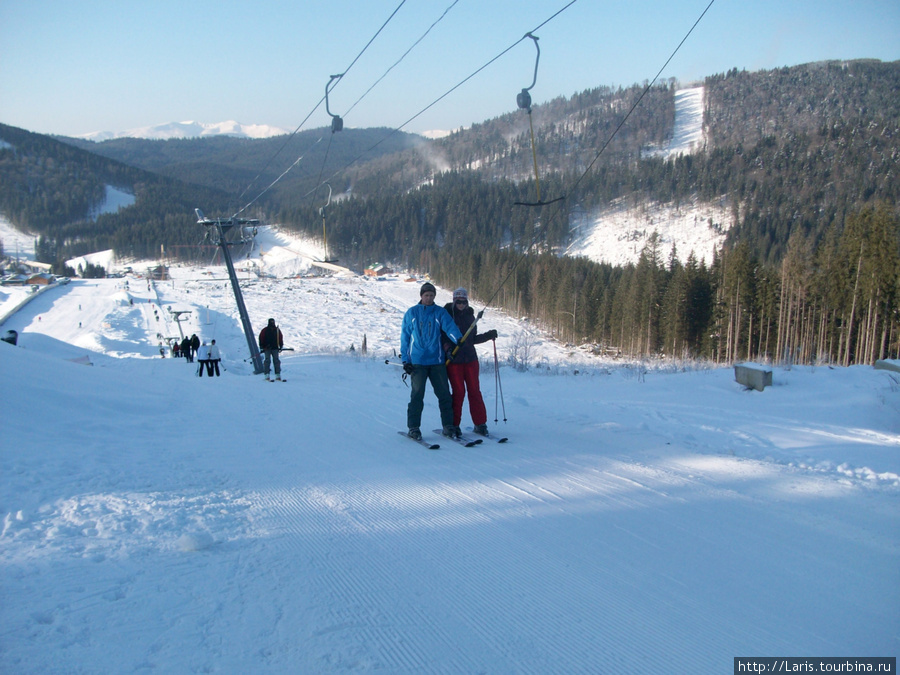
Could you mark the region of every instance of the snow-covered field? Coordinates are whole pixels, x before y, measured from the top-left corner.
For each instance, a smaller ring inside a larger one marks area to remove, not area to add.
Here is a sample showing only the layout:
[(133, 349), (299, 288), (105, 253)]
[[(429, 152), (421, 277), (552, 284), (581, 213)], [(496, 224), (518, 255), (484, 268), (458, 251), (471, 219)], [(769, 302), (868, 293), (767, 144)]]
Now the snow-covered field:
[(641, 253), (654, 233), (659, 235), (659, 250), (663, 261), (667, 262), (674, 245), (679, 259), (684, 263), (692, 251), (698, 261), (712, 262), (714, 251), (722, 246), (725, 234), (731, 225), (731, 216), (727, 206), (720, 204), (707, 204), (694, 200), (679, 205), (652, 203), (636, 209), (627, 197), (613, 201), (588, 223), (576, 229), (573, 243), (566, 249), (566, 255), (586, 257), (597, 262), (620, 266), (637, 263)]
[[(0, 673), (220, 672), (225, 673), (731, 673), (734, 656), (896, 656), (900, 650), (900, 386), (897, 375), (867, 367), (774, 369), (774, 385), (762, 392), (745, 391), (729, 368), (603, 363), (567, 350), (488, 308), (481, 326), (499, 330), (499, 360), (528, 347), (530, 370), (500, 369), (505, 410), (497, 402), (491, 344), (479, 346), (490, 426), (512, 440), (468, 449), (446, 442), (432, 452), (400, 437), (409, 393), (397, 367), (383, 363), (398, 345), (401, 313), (417, 299), (420, 282), (339, 275), (331, 278), (260, 278), (250, 272), (290, 268), (288, 252), (303, 243), (269, 240), (240, 277), (255, 331), (274, 316), (294, 351), (284, 353), (285, 384), (263, 382), (246, 361), (248, 350), (222, 266), (173, 269), (174, 280), (152, 283), (134, 277), (74, 281), (36, 297), (0, 326), (20, 332), (19, 346), (0, 343), (0, 375), (4, 384), (0, 475)], [(179, 335), (169, 310), (190, 310), (182, 329), (223, 347), (225, 372), (218, 379), (198, 378), (184, 359), (160, 358), (158, 336)], [(423, 429), (438, 426), (437, 405), (428, 394)], [(0, 289), (0, 315), (16, 301), (15, 291)], [(364, 334), (370, 354), (359, 353)]]

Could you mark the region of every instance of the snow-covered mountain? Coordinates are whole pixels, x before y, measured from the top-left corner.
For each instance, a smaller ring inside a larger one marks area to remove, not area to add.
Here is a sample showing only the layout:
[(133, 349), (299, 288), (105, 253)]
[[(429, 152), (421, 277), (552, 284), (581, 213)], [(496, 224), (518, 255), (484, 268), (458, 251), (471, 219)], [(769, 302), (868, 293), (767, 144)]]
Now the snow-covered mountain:
[(247, 125), (232, 120), (211, 124), (193, 121), (175, 122), (115, 132), (111, 131), (99, 131), (77, 136), (80, 138), (97, 142), (124, 137), (158, 140), (180, 139), (219, 136), (225, 136), (260, 139), (287, 134), (288, 130), (276, 126), (255, 124)]

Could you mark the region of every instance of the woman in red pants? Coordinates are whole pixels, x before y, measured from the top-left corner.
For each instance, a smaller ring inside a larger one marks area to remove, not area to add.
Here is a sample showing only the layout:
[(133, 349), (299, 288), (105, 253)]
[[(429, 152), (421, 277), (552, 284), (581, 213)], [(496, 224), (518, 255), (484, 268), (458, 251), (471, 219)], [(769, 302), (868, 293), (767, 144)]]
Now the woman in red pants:
[[(461, 422), (463, 402), (468, 392), (469, 408), (476, 434), (487, 435), (487, 414), (479, 383), (479, 362), (474, 345), (497, 339), (497, 330), (490, 330), (479, 335), (476, 330), (462, 343), (452, 361), (447, 367), (449, 381), (451, 386), (454, 424), (458, 428)], [(474, 309), (468, 305), (468, 295), (465, 288), (458, 288), (453, 293), (453, 302), (445, 306), (463, 336), (475, 320)], [(450, 351), (455, 346), (447, 340), (445, 347)]]

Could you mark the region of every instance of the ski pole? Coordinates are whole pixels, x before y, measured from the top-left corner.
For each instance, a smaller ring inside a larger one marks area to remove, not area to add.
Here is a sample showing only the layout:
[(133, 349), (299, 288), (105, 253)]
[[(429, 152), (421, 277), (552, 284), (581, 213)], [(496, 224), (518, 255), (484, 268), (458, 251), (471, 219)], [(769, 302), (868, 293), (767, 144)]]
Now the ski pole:
[[(397, 366), (403, 368), (404, 364), (402, 363), (394, 362), (387, 359), (384, 361), (385, 365)], [(407, 380), (408, 375), (405, 370), (401, 377), (402, 382), (408, 387), (409, 387)]]
[[(495, 391), (499, 393), (499, 400), (502, 405), (503, 411), (503, 421), (507, 422), (505, 407), (505, 402), (503, 398), (502, 385), (500, 374), (498, 355), (497, 356), (496, 340), (493, 340), (495, 371)], [(497, 421), (497, 402), (498, 398), (495, 393), (495, 424)]]

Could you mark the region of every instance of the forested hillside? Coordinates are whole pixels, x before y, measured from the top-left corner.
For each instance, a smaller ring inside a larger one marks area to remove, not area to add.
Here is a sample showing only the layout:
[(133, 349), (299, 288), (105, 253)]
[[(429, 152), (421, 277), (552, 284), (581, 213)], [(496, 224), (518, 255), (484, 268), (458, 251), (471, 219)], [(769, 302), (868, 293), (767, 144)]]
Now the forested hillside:
[[(129, 138), (121, 138), (98, 143), (75, 139), (60, 139), (83, 149), (187, 183), (210, 187), (233, 195), (232, 211), (245, 206), (238, 197), (242, 195), (251, 200), (273, 183), (273, 187), (262, 196), (261, 206), (271, 212), (283, 207), (307, 203), (327, 195), (327, 191), (315, 194), (320, 181), (328, 181), (336, 171), (343, 175), (347, 166), (374, 162), (381, 156), (397, 153), (427, 141), (417, 136), (385, 128), (354, 129), (348, 128), (334, 135), (329, 128), (319, 128), (288, 135), (262, 139), (245, 139), (222, 136), (206, 138), (176, 139), (164, 141)], [(339, 178), (334, 187), (342, 192), (348, 186)]]
[[(597, 89), (534, 108), (535, 143), (533, 156), (527, 114), (522, 110), (473, 127), (380, 166), (376, 174), (358, 168), (353, 181), (356, 198), (343, 202), (330, 214), (330, 242), (352, 261), (390, 260), (429, 272), (445, 286), (470, 285), (481, 299), (533, 318), (562, 339), (642, 355), (703, 356), (719, 360), (767, 358), (859, 362), (898, 354), (900, 242), (897, 175), (900, 143), (900, 63), (860, 62), (824, 63), (753, 73), (734, 71), (706, 79), (705, 150), (667, 160), (641, 153), (648, 144), (661, 144), (672, 131), (674, 83), (624, 90)], [(623, 196), (637, 207), (648, 202), (676, 203), (693, 199), (729, 203), (733, 219), (727, 246), (710, 266), (675, 256), (652, 241), (637, 264), (618, 269), (555, 255), (569, 243), (571, 219)], [(282, 210), (280, 220), (312, 233), (318, 222), (312, 209)], [(537, 208), (517, 204), (537, 201), (532, 158), (537, 157), (543, 202), (564, 196), (561, 202)], [(612, 135), (642, 93), (641, 103), (617, 134)]]
[[(94, 251), (114, 248), (120, 256), (151, 257), (158, 255), (161, 243), (174, 251), (178, 246), (196, 244), (198, 233), (193, 208), (199, 203), (208, 204), (210, 208), (225, 208), (227, 195), (219, 191), (191, 186), (96, 155), (49, 137), (5, 125), (0, 127), (0, 213), (22, 229), (38, 236), (37, 252), (42, 261), (59, 265), (63, 260)], [(134, 204), (116, 213), (105, 213), (92, 217), (104, 203), (107, 185), (135, 195)]]
[[(192, 207), (230, 213), (252, 201), (253, 215), (314, 236), (321, 236), (326, 179), (335, 193), (327, 212), (329, 249), (357, 269), (377, 260), (426, 272), (446, 286), (466, 285), (481, 299), (530, 318), (562, 339), (640, 355), (697, 356), (721, 360), (783, 358), (853, 363), (897, 354), (900, 344), (900, 236), (897, 171), (900, 154), (900, 62), (857, 61), (820, 63), (760, 72), (730, 71), (705, 80), (704, 147), (695, 153), (667, 159), (645, 151), (664, 144), (673, 134), (675, 81), (616, 89), (601, 87), (498, 117), (432, 141), (389, 130), (315, 130), (265, 141), (224, 138), (165, 141), (118, 140), (80, 146), (158, 173), (145, 173), (9, 127), (0, 127), (2, 184), (0, 210), (12, 220), (44, 234), (58, 255), (112, 246), (127, 254), (152, 255), (162, 244), (184, 256), (196, 254)], [(572, 221), (583, 222), (615, 198), (633, 204), (725, 203), (732, 214), (725, 247), (710, 265), (651, 240), (637, 264), (619, 268), (560, 256), (572, 239)], [(133, 189), (138, 203), (123, 212), (85, 220), (107, 184)]]

